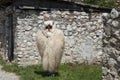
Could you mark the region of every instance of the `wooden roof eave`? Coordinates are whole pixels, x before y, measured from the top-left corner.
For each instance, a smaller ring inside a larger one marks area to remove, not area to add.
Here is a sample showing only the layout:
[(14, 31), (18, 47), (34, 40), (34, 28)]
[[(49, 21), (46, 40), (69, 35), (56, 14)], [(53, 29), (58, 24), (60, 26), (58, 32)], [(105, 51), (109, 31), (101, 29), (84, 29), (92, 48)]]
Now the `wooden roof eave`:
[(3, 5), (8, 3), (12, 3), (13, 0), (0, 0), (0, 5)]
[[(25, 5), (21, 6), (20, 4), (19, 8), (22, 9), (41, 9), (45, 10), (50, 9), (57, 9), (64, 8), (64, 10), (69, 10), (69, 6), (71, 9), (72, 10), (76, 10), (81, 11), (83, 8), (83, 11), (94, 12), (110, 12), (111, 10), (111, 8), (103, 7), (95, 5), (88, 4), (80, 2), (72, 2), (61, 0), (56, 1), (58, 0), (54, 1), (56, 0), (52, 1), (47, 0), (49, 1), (45, 0), (47, 1), (41, 0), (39, 0), (39, 5), (41, 6), (38, 7), (34, 6), (36, 7), (32, 6)], [(0, 0), (0, 6), (2, 3), (2, 5), (15, 2), (16, 4), (17, 0)], [(54, 4), (59, 4), (68, 5), (68, 7), (65, 7), (65, 8), (60, 5), (57, 7), (58, 8), (51, 6)], [(41, 2), (44, 1), (45, 3), (49, 2), (47, 3), (52, 2), (53, 2), (53, 4), (48, 6), (49, 7), (44, 7), (47, 5), (43, 5), (45, 4)], [(29, 2), (32, 0), (28, 1), (30, 0), (27, 1)], [(23, 0), (19, 0), (21, 1)], [(60, 6), (62, 7), (59, 7)]]
[[(53, 1), (50, 5), (50, 2), (43, 2), (44, 3), (40, 2), (41, 4), (37, 7), (33, 6), (29, 6), (23, 5), (25, 6), (19, 6), (20, 9), (38, 9), (47, 10), (54, 9), (58, 9), (63, 10), (61, 9), (66, 10), (73, 10), (80, 11), (93, 12), (108, 12), (109, 13), (112, 9), (111, 8), (103, 7), (95, 5), (88, 4), (80, 2), (71, 2), (73, 3), (66, 1), (55, 1), (57, 2)], [(67, 5), (65, 7), (60, 5)], [(47, 5), (46, 7), (47, 3), (49, 4), (48, 8)], [(54, 6), (55, 4), (56, 6), (57, 7)]]

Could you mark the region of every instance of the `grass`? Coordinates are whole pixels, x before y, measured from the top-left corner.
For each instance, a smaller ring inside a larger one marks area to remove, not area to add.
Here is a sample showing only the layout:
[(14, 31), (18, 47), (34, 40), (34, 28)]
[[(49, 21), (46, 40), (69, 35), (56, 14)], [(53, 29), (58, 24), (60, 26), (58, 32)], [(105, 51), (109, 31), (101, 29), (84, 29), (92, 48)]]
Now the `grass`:
[(20, 80), (102, 80), (102, 71), (101, 66), (95, 65), (85, 65), (75, 66), (67, 64), (63, 65), (60, 66), (59, 69), (60, 76), (54, 77), (46, 77), (42, 76), (41, 72), (43, 72), (43, 68), (42, 70), (41, 66), (37, 65), (33, 65), (25, 67), (20, 67), (16, 64), (10, 65), (6, 65), (4, 61), (2, 62), (2, 61), (0, 58), (0, 64), (2, 63), (3, 66), (3, 70), (7, 71), (8, 72), (13, 72), (17, 74), (19, 77), (20, 75)]

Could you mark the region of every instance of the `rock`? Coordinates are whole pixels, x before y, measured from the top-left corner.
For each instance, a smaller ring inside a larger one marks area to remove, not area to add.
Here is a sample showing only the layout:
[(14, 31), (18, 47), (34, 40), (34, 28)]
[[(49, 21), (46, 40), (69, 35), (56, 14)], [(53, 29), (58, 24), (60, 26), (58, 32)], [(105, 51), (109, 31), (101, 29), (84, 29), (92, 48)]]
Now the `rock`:
[(108, 69), (104, 67), (102, 67), (103, 73), (103, 75), (107, 75), (107, 71)]
[(23, 21), (19, 20), (17, 22), (19, 25), (23, 23), (21, 22)]
[(83, 16), (87, 16), (89, 15), (85, 12), (81, 12), (81, 15)]
[(91, 38), (92, 37), (96, 35), (94, 33), (90, 33)]
[(29, 46), (32, 46), (32, 43), (31, 42), (27, 42), (28, 47)]
[(21, 54), (19, 54), (18, 57), (21, 58), (24, 56)]
[(44, 17), (42, 16), (38, 16), (38, 19), (44, 19)]
[(78, 31), (74, 31), (73, 34), (73, 36), (76, 36), (80, 33)]
[(69, 46), (71, 47), (75, 44), (75, 40), (71, 40), (71, 38), (68, 42)]
[(18, 61), (22, 61), (21, 60), (20, 56), (19, 58), (17, 58)]
[(66, 26), (65, 25), (61, 25), (60, 29), (65, 30), (66, 30)]
[(71, 25), (67, 25), (67, 29), (68, 31), (72, 31), (72, 26)]
[(112, 43), (116, 43), (117, 41), (117, 39), (113, 38), (111, 38), (110, 41)]
[(114, 34), (117, 35), (118, 38), (120, 34), (120, 31), (115, 31)]
[(49, 18), (51, 16), (48, 14), (44, 14), (44, 18), (45, 17)]
[(33, 26), (34, 27), (38, 27), (38, 23), (34, 23)]
[(98, 56), (102, 56), (103, 54), (102, 50), (101, 52), (100, 50), (97, 54)]
[(117, 59), (120, 63), (120, 55)]
[(119, 17), (119, 13), (116, 9), (112, 9), (111, 13), (110, 14), (111, 18), (114, 19), (118, 17)]
[(77, 28), (76, 24), (75, 26), (72, 26), (72, 30), (76, 30)]
[(71, 31), (69, 31), (68, 34), (68, 36), (72, 36), (73, 32)]
[(27, 41), (28, 40), (24, 40), (22, 41), (26, 43)]
[(103, 13), (101, 17), (103, 22), (105, 22), (110, 18), (110, 14), (106, 13)]
[(36, 33), (33, 33), (32, 36), (35, 37), (36, 37)]
[(120, 23), (117, 21), (112, 21), (112, 23), (113, 27), (120, 28)]
[(56, 14), (61, 14), (61, 12), (60, 11), (56, 11)]
[(64, 30), (64, 35), (67, 36), (69, 35), (67, 30)]
[(34, 60), (35, 57), (34, 56), (30, 56), (30, 60)]
[(42, 20), (38, 20), (38, 22), (39, 24), (43, 22)]
[(25, 26), (25, 30), (29, 31), (30, 30), (33, 28), (30, 26)]
[(81, 14), (77, 11), (72, 12), (77, 15), (79, 15)]
[(60, 15), (66, 15), (70, 14), (69, 11), (65, 11)]

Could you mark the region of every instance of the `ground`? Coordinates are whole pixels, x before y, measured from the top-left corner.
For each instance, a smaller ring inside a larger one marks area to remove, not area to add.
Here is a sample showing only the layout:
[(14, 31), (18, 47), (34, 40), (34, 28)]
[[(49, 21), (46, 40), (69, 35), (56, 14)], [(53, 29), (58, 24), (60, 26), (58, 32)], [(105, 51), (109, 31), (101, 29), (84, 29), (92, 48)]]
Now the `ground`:
[(2, 70), (2, 66), (0, 64), (0, 80), (19, 80), (19, 77), (17, 76), (13, 73), (7, 72)]
[(60, 65), (59, 70), (59, 76), (54, 77), (50, 77), (46, 76), (44, 71), (40, 65), (33, 65), (24, 67), (20, 66), (19, 67), (16, 63), (9, 65), (11, 64), (7, 64), (0, 56), (0, 65), (3, 65), (1, 66), (0, 67), (0, 80), (80, 80), (78, 79), (85, 80), (102, 80), (102, 69), (101, 65), (87, 65), (83, 64), (79, 65), (65, 64)]

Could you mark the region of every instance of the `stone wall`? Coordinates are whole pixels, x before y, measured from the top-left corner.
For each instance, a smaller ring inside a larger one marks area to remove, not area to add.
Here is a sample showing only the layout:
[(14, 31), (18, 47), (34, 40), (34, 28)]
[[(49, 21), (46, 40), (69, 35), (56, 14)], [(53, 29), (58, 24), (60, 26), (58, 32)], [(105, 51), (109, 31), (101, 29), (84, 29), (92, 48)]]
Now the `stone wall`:
[[(5, 15), (2, 14), (4, 14), (4, 11), (2, 10), (0, 10), (0, 16), (1, 17), (0, 20), (0, 45), (1, 43), (3, 30), (2, 26), (4, 25), (3, 22), (4, 22), (3, 17)], [(3, 15), (3, 16), (1, 16), (1, 15)]]
[(20, 64), (25, 64), (27, 65), (32, 64), (36, 64), (40, 63), (40, 58), (36, 44), (36, 33), (38, 30), (42, 30), (44, 25), (44, 21), (50, 20), (54, 20), (54, 25), (56, 25), (56, 27), (60, 29), (64, 32), (65, 38), (65, 47), (64, 54), (62, 59), (62, 63), (72, 63), (76, 64), (87, 63), (93, 63), (96, 61), (100, 60), (102, 53), (102, 39), (103, 27), (100, 16), (102, 14), (98, 13), (92, 13), (91, 16), (91, 20), (89, 20), (89, 14), (84, 12), (80, 12), (74, 11), (73, 12), (67, 11), (51, 10), (53, 11), (45, 11), (27, 10), (22, 10), (16, 9), (14, 15), (15, 34), (15, 46), (14, 53), (16, 57), (16, 61)]
[(6, 42), (7, 44), (6, 39), (7, 41), (7, 35), (3, 34), (6, 33), (7, 33), (7, 31), (5, 25), (9, 23), (6, 23), (7, 19), (5, 10), (4, 9), (0, 9), (0, 55), (6, 60), (7, 59), (7, 55), (5, 47), (6, 47)]
[(103, 17), (104, 28), (103, 43), (103, 55), (102, 59), (103, 57), (102, 61), (103, 67), (102, 66), (103, 72), (103, 80), (120, 80), (120, 16), (118, 12), (114, 9), (113, 9), (110, 14), (106, 13), (104, 13), (102, 17)]

